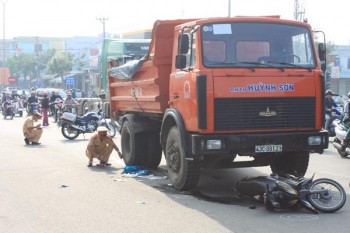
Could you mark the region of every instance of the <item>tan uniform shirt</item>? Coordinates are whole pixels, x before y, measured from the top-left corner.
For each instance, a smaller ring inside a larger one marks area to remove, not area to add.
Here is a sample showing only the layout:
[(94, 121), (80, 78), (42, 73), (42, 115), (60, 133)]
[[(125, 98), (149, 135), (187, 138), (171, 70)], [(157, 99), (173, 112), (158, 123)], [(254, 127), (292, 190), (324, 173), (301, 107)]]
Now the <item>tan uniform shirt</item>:
[(34, 127), (34, 121), (33, 116), (29, 116), (31, 117), (27, 117), (23, 125), (23, 134), (25, 135), (30, 132), (33, 130), (29, 130), (29, 127)]
[(110, 147), (115, 148), (117, 147), (113, 140), (108, 136), (107, 136), (101, 141), (99, 136), (98, 133), (95, 133), (90, 139), (88, 145), (87, 144), (88, 149), (90, 147), (91, 149), (94, 148), (94, 150), (97, 154), (101, 153), (107, 147), (112, 146)]

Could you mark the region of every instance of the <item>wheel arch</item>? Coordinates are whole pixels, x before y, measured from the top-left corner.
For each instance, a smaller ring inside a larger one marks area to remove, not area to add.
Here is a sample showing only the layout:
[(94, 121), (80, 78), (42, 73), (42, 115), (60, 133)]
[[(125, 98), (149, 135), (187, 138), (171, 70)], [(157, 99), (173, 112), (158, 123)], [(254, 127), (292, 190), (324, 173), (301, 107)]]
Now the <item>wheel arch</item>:
[(160, 136), (161, 144), (164, 152), (168, 133), (169, 133), (172, 126), (177, 126), (180, 132), (181, 141), (182, 141), (184, 148), (185, 154), (189, 156), (189, 149), (188, 140), (186, 140), (187, 136), (187, 132), (185, 126), (181, 113), (178, 110), (174, 109), (167, 109), (164, 114), (162, 123), (161, 127)]
[(142, 117), (135, 114), (126, 114), (122, 117), (121, 122), (121, 129), (126, 121), (131, 122), (134, 128), (135, 132), (136, 133), (144, 132), (146, 131), (150, 131), (159, 132), (160, 130), (160, 122), (158, 122), (149, 118), (145, 117)]

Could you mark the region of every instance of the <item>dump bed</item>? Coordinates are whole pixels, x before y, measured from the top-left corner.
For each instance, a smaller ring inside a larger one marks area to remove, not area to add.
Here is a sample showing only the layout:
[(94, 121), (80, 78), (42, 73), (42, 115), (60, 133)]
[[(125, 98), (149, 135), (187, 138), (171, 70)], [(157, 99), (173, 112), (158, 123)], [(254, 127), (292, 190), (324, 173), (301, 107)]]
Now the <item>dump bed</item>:
[(162, 115), (165, 110), (168, 106), (169, 96), (169, 80), (171, 69), (173, 56), (174, 34), (174, 26), (190, 21), (189, 19), (182, 19), (180, 20), (156, 21), (153, 28), (152, 35), (152, 39), (149, 50), (149, 54), (144, 59), (142, 66), (140, 67), (132, 78), (124, 79), (120, 77), (113, 77), (109, 74), (109, 85), (111, 112), (116, 117), (129, 112), (141, 112)]

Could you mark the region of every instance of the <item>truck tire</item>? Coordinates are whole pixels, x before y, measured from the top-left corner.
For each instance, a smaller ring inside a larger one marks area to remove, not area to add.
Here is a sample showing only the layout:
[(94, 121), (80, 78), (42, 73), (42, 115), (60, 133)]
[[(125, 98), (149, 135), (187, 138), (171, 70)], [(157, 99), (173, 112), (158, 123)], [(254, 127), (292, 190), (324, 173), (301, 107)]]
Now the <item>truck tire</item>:
[(175, 126), (173, 126), (168, 133), (166, 141), (165, 156), (167, 162), (168, 174), (169, 178), (173, 184), (176, 189), (183, 190), (190, 190), (194, 188), (197, 184), (200, 176), (200, 161), (196, 160), (190, 160), (186, 159), (185, 150), (183, 144), (181, 140), (180, 133), (179, 129)]
[(270, 162), (270, 167), (273, 173), (285, 173), (292, 174), (296, 173), (300, 176), (304, 176), (307, 170), (309, 162), (309, 152), (305, 151), (300, 151), (302, 152), (290, 152), (278, 155), (273, 157), (271, 163)]
[(88, 101), (84, 101), (82, 104), (82, 115), (85, 115), (89, 110), (89, 105)]
[(162, 153), (162, 148), (160, 142), (160, 137), (159, 133), (153, 132), (148, 132), (147, 134), (146, 132), (147, 147), (146, 154), (147, 152), (146, 160), (144, 165), (145, 167), (150, 169), (154, 169), (158, 167), (161, 161)]
[(132, 125), (129, 121), (127, 121), (123, 123), (123, 124), (121, 132), (121, 148), (123, 156), (124, 163), (127, 165), (132, 166), (143, 166), (145, 162), (144, 163), (146, 156), (145, 154), (146, 144), (147, 141), (145, 140), (144, 133), (135, 133), (135, 131)]

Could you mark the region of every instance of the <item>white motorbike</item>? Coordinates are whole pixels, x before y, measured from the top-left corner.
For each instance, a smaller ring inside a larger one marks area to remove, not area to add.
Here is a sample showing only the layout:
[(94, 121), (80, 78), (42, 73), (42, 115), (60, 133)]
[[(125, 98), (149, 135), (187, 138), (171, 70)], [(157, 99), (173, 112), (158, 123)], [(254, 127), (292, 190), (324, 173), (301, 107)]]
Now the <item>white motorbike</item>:
[(17, 97), (18, 98), (16, 98), (13, 100), (12, 101), (13, 106), (14, 110), (14, 113), (15, 115), (18, 114), (20, 118), (21, 117), (23, 116), (23, 104), (21, 99)]
[(334, 140), (333, 145), (337, 150), (341, 157), (345, 157), (344, 158), (350, 155), (350, 139), (346, 139), (347, 132), (348, 128), (344, 125), (338, 122), (333, 122), (334, 125), (335, 123), (335, 136)]

